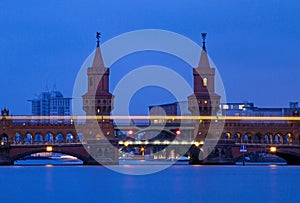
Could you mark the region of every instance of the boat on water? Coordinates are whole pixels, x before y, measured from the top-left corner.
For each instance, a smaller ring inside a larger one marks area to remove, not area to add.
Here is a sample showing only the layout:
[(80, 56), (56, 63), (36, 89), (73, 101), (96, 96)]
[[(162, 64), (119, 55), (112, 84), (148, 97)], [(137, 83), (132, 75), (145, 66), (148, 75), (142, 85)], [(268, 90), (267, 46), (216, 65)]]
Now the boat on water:
[[(276, 165), (287, 165), (287, 163), (285, 162), (249, 162), (245, 161), (244, 164), (244, 165), (248, 165), (249, 167), (249, 165), (253, 166), (257, 165), (255, 166), (261, 166)], [(235, 162), (237, 166), (238, 165), (243, 165), (243, 162)]]
[(77, 158), (73, 156), (67, 155), (57, 155), (49, 157), (50, 159), (57, 160), (77, 160)]
[(177, 165), (188, 165), (190, 160), (189, 159), (188, 157), (181, 157), (169, 159), (158, 159), (148, 158), (139, 159), (127, 158), (121, 157), (123, 158), (119, 158), (119, 164), (122, 165), (168, 165), (172, 164)]

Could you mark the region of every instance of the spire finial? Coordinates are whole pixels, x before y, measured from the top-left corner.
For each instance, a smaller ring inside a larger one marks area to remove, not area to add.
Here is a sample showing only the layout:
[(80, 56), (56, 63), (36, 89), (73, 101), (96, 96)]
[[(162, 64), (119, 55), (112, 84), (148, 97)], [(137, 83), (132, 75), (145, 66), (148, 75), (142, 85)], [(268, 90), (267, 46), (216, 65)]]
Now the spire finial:
[(207, 51), (206, 50), (206, 44), (205, 46), (206, 42), (206, 37), (207, 33), (201, 33), (203, 41), (202, 44), (203, 42), (203, 47), (202, 45), (203, 50)]
[(97, 43), (97, 47), (99, 47), (101, 34), (100, 32), (96, 32)]

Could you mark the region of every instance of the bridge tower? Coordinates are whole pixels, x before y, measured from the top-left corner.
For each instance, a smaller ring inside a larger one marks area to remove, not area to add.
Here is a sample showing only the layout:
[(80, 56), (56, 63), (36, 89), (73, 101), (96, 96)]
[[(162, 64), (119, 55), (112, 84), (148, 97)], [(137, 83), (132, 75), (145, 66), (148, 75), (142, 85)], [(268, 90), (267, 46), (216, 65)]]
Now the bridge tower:
[(206, 33), (202, 33), (203, 43), (199, 62), (198, 67), (194, 68), (193, 67), (194, 85), (194, 94), (188, 97), (189, 103), (189, 109), (193, 115), (212, 116), (216, 115), (219, 109), (220, 101), (220, 96), (215, 93), (215, 68), (210, 65), (209, 59), (207, 55), (206, 46)]
[[(110, 72), (108, 67), (105, 67), (103, 60), (101, 51), (100, 46), (100, 34), (98, 31), (96, 34), (97, 44), (92, 66), (87, 69), (88, 83), (88, 92), (82, 96), (83, 100), (83, 109), (86, 113), (86, 117), (93, 116), (98, 116), (99, 119), (97, 121), (103, 133), (107, 137), (113, 137), (114, 135), (113, 122), (109, 119), (104, 119), (103, 116), (109, 116), (113, 108), (113, 95), (109, 91), (109, 76)], [(96, 121), (94, 119), (87, 119), (87, 123)], [(96, 136), (97, 137), (103, 136), (98, 133)], [(87, 134), (94, 134), (92, 131)]]

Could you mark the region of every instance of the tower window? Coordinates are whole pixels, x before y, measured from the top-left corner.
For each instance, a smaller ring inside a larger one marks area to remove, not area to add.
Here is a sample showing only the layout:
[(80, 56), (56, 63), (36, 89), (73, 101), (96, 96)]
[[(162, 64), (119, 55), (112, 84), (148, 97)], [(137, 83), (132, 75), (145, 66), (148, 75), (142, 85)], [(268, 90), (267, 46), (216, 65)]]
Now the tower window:
[(207, 85), (207, 78), (203, 78), (203, 86), (206, 87)]
[(93, 79), (94, 78), (90, 77), (90, 80), (89, 83), (91, 87), (93, 84)]

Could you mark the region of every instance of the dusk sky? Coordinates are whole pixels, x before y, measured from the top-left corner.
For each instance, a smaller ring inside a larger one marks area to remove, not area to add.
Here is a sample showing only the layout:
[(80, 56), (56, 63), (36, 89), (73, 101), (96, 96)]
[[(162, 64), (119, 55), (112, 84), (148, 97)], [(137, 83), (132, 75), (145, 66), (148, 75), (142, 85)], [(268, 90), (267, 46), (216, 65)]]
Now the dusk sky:
[[(34, 98), (36, 94), (46, 90), (46, 85), (50, 90), (54, 86), (66, 96), (71, 97), (76, 76), (85, 59), (94, 51), (96, 45), (95, 32), (99, 30), (102, 34), (101, 43), (123, 33), (141, 29), (159, 29), (168, 30), (183, 35), (201, 45), (201, 32), (207, 32), (207, 51), (220, 73), (224, 83), (228, 102), (252, 101), (259, 107), (287, 107), (290, 101), (300, 101), (300, 59), (299, 55), (300, 39), (300, 2), (296, 0), (208, 0), (177, 1), (135, 0), (128, 1), (72, 0), (63, 0), (43, 1), (33, 0), (19, 1), (1, 0), (0, 5), (0, 53), (1, 57), (0, 64), (0, 108), (8, 107), (12, 115), (30, 114), (31, 107), (27, 100)], [(192, 70), (187, 68), (183, 62), (173, 57), (153, 52), (136, 53), (119, 61), (111, 66), (111, 91), (122, 76), (137, 67), (152, 64), (168, 66), (181, 73), (192, 85)], [(169, 95), (161, 98), (147, 98), (147, 89), (138, 93), (133, 100), (132, 112), (136, 114), (146, 112), (145, 106), (160, 103), (173, 102), (173, 98)], [(164, 92), (156, 89), (157, 93)]]

